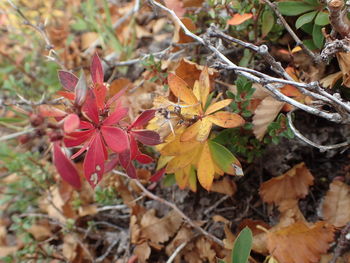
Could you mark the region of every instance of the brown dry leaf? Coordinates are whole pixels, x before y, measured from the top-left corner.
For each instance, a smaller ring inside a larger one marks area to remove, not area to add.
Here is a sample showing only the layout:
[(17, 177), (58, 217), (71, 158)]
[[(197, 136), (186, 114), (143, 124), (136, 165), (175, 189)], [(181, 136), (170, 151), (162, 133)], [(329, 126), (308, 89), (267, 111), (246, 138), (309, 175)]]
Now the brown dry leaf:
[(212, 242), (203, 236), (196, 241), (196, 245), (197, 249), (199, 252), (200, 258), (205, 259), (203, 260), (208, 260), (208, 262), (215, 262), (216, 254), (215, 250), (212, 247)]
[(334, 233), (334, 228), (330, 225), (324, 222), (318, 222), (309, 227), (303, 222), (298, 222), (289, 226), (273, 232), (269, 232), (267, 235), (267, 243), (268, 249), (271, 255), (278, 260), (279, 263), (314, 263), (318, 262), (322, 254), (326, 253), (329, 247), (329, 243), (333, 241)]
[(283, 200), (304, 198), (308, 193), (309, 186), (313, 184), (314, 178), (303, 162), (296, 165), (291, 169), (282, 175), (271, 179), (261, 184), (259, 192), (261, 197), (265, 203), (270, 203), (278, 204)]
[(336, 54), (338, 60), (339, 66), (343, 75), (343, 85), (347, 87), (350, 87), (350, 54), (348, 53), (346, 53), (340, 52)]
[(80, 206), (78, 210), (79, 216), (81, 217), (89, 215), (93, 215), (97, 213), (97, 205), (93, 204), (94, 205), (88, 205)]
[(8, 256), (16, 252), (19, 248), (18, 246), (0, 246), (0, 256), (1, 258), (4, 257)]
[(165, 5), (170, 9), (173, 10), (178, 17), (183, 17), (186, 11), (181, 0), (164, 0)]
[(258, 140), (262, 140), (266, 132), (268, 127), (274, 120), (285, 104), (285, 102), (282, 102), (277, 100), (270, 96), (269, 96), (265, 98), (264, 98), (256, 109), (254, 113), (253, 120), (253, 132), (256, 137)]
[(90, 47), (92, 43), (96, 41), (99, 37), (99, 34), (95, 32), (85, 32), (87, 33), (83, 33), (81, 37), (81, 42), (82, 50), (84, 50)]
[(141, 220), (141, 236), (146, 239), (147, 239), (156, 244), (164, 243), (165, 242), (176, 233), (182, 223), (182, 217), (174, 210), (168, 213), (168, 215), (162, 218), (155, 217), (155, 210), (148, 210)]
[(136, 246), (134, 250), (134, 254), (137, 255), (138, 262), (142, 263), (147, 261), (151, 253), (151, 249), (147, 242), (144, 242)]
[(343, 75), (341, 71), (334, 73), (327, 76), (320, 80), (320, 84), (325, 88), (333, 88), (333, 87), (336, 83), (342, 76)]
[(328, 222), (332, 224), (337, 227), (342, 227), (347, 224), (350, 220), (350, 186), (338, 180), (334, 180), (330, 185), (330, 188), (326, 195), (325, 199), (323, 203), (323, 208), (322, 210), (323, 214), (323, 218)]
[[(200, 75), (204, 68), (204, 66), (198, 64), (190, 61), (184, 58), (179, 62), (179, 63), (177, 67), (176, 66), (175, 74), (186, 82), (189, 87), (191, 88), (193, 87), (196, 80), (198, 80)], [(212, 83), (214, 79), (218, 74), (217, 70), (216, 70), (212, 68), (208, 68), (209, 77)]]
[(72, 234), (65, 234), (63, 240), (63, 245), (62, 252), (65, 257), (69, 262), (73, 262), (73, 261), (77, 255), (77, 251), (78, 245), (77, 241), (75, 239)]
[(27, 231), (32, 234), (37, 241), (42, 241), (46, 239), (51, 236), (52, 236), (52, 233), (50, 229), (50, 224), (49, 226), (48, 222), (37, 222), (37, 223), (32, 225)]
[(182, 0), (183, 4), (183, 6), (187, 8), (190, 7), (201, 7), (204, 1), (205, 0)]
[(210, 189), (213, 192), (215, 192), (231, 196), (235, 194), (237, 190), (237, 187), (234, 181), (228, 177), (224, 177), (222, 180), (214, 181)]
[[(167, 255), (169, 256), (174, 252), (177, 247), (183, 243), (187, 243), (188, 242), (192, 239), (194, 235), (193, 231), (189, 228), (185, 226), (182, 226), (176, 235), (171, 242), (167, 245), (165, 250)], [(179, 255), (181, 255), (180, 253)], [(175, 260), (176, 262), (176, 259)]]
[[(58, 220), (63, 223), (65, 223), (66, 219), (64, 215), (60, 212), (65, 203), (64, 202), (59, 192), (58, 186), (54, 186), (49, 189), (50, 195), (51, 196), (44, 195), (39, 202), (39, 204), (40, 208), (46, 212), (49, 216)], [(49, 199), (50, 200), (52, 201), (50, 203)]]
[[(176, 24), (175, 29), (173, 40), (174, 43), (189, 43), (194, 41), (192, 37), (187, 36), (178, 24)], [(191, 19), (187, 17), (183, 17), (185, 18), (181, 18), (182, 23), (186, 26), (186, 28), (192, 32), (193, 32), (196, 30), (196, 26), (195, 25)], [(176, 50), (176, 49), (177, 48), (173, 49)]]

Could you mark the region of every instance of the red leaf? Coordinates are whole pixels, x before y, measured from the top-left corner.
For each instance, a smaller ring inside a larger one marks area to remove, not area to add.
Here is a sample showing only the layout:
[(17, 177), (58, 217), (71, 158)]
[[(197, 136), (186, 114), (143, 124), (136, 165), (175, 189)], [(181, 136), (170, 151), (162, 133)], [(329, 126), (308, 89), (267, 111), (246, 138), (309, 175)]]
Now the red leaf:
[(67, 115), (67, 113), (57, 108), (50, 105), (40, 105), (38, 108), (40, 116), (45, 117), (63, 117)]
[(88, 149), (88, 148), (91, 144), (93, 139), (94, 139), (94, 137), (84, 143), (83, 147), (77, 152), (71, 156), (71, 159), (74, 159), (81, 155), (84, 151)]
[(64, 142), (65, 146), (70, 147), (72, 147), (80, 145), (88, 139), (94, 134), (95, 130), (95, 129), (91, 130), (81, 131), (74, 132), (67, 134), (65, 138), (64, 137)]
[(83, 111), (86, 115), (93, 123), (98, 124), (99, 122), (99, 115), (97, 106), (96, 101), (92, 92), (89, 92), (89, 95), (88, 95), (85, 103), (84, 104), (82, 109)]
[(160, 179), (165, 173), (166, 168), (161, 168), (163, 169), (158, 170), (155, 174), (151, 176), (150, 181), (152, 182), (156, 182), (160, 180)]
[(147, 110), (146, 110), (141, 113), (130, 126), (129, 129), (140, 127), (141, 128), (146, 124), (152, 119), (153, 119), (157, 110), (151, 109)]
[(53, 162), (58, 172), (62, 178), (64, 180), (74, 187), (76, 188), (80, 188), (81, 186), (80, 178), (78, 173), (72, 161), (67, 158), (67, 157), (62, 151), (60, 147), (58, 142), (57, 142), (53, 144)]
[(113, 125), (117, 123), (127, 115), (129, 109), (121, 107), (120, 108), (116, 108), (114, 112), (110, 115), (103, 121), (103, 125)]
[(79, 79), (73, 74), (72, 73), (67, 71), (59, 70), (58, 73), (58, 77), (63, 88), (69, 91), (74, 91), (75, 88), (77, 84)]
[(107, 101), (106, 106), (109, 107), (112, 103), (118, 99), (125, 93), (126, 89), (127, 88), (124, 88), (117, 93), (111, 98)]
[(83, 71), (81, 72), (81, 76), (79, 79), (77, 84), (75, 88), (75, 102), (74, 100), (75, 105), (82, 106), (84, 103), (86, 99), (88, 91), (88, 89), (85, 76)]
[(69, 114), (64, 120), (64, 130), (66, 133), (70, 133), (77, 129), (80, 125), (80, 121), (79, 117), (75, 114)]
[(74, 101), (75, 99), (75, 94), (71, 92), (63, 91), (58, 91), (57, 93), (58, 95), (63, 97), (69, 100)]
[(135, 179), (137, 178), (137, 173), (135, 168), (134, 165), (130, 162), (127, 168), (125, 168), (125, 170), (128, 176)]
[(85, 121), (80, 121), (80, 124), (79, 129), (93, 129), (94, 127), (92, 124), (92, 123)]
[(118, 157), (115, 153), (114, 156), (111, 157), (109, 161), (108, 160), (106, 164), (105, 165), (105, 171), (103, 172), (107, 173), (113, 170), (114, 169), (117, 164), (118, 166), (119, 161)]
[(102, 126), (101, 129), (102, 134), (105, 141), (109, 148), (110, 148), (115, 152), (120, 153), (124, 151), (128, 148), (129, 148), (129, 144), (128, 140), (127, 133), (121, 129), (117, 127), (107, 126)]
[(95, 53), (92, 59), (90, 71), (91, 71), (91, 75), (93, 83), (96, 84), (103, 84), (104, 80), (103, 68), (102, 67), (101, 61), (97, 53)]
[(136, 160), (141, 163), (144, 164), (148, 164), (153, 162), (154, 161), (153, 158), (145, 154), (139, 153), (140, 154), (136, 156), (135, 160)]
[(131, 132), (136, 139), (142, 143), (146, 145), (151, 145), (149, 146), (157, 145), (161, 143), (161, 140), (159, 134), (154, 131), (148, 130), (134, 130)]
[(83, 166), (84, 166), (84, 174), (86, 178), (92, 187), (95, 188), (97, 184), (101, 181), (104, 171), (104, 165), (105, 157), (103, 153), (104, 151), (104, 145), (101, 136), (99, 132), (98, 131), (93, 139), (86, 154)]
[(107, 90), (106, 86), (103, 84), (97, 84), (99, 83), (95, 84), (93, 91), (95, 95), (97, 105), (99, 109), (103, 109), (105, 106), (105, 101)]
[(132, 134), (128, 134), (129, 138), (130, 146), (130, 156), (131, 160), (134, 160), (140, 153), (137, 142), (136, 141)]
[(131, 156), (130, 149), (125, 150), (124, 152), (120, 153), (118, 157), (119, 157), (119, 161), (122, 167), (125, 169), (128, 167), (131, 162)]

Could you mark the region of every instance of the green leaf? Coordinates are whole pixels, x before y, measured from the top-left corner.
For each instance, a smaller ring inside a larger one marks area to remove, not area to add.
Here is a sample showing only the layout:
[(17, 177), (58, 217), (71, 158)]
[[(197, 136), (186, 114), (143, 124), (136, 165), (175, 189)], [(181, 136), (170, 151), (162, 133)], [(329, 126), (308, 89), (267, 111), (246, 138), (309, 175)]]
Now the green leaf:
[(208, 143), (211, 154), (214, 161), (218, 166), (221, 169), (226, 173), (232, 174), (233, 172), (233, 164), (239, 164), (238, 160), (236, 158), (227, 148), (220, 144), (209, 139)]
[(263, 38), (268, 35), (268, 34), (271, 30), (273, 27), (275, 20), (273, 13), (269, 10), (265, 10), (262, 16), (262, 38)]
[(300, 16), (296, 21), (295, 25), (298, 30), (301, 26), (302, 26), (308, 23), (309, 23), (315, 18), (317, 11), (314, 11), (310, 12)]
[(279, 2), (278, 5), (279, 10), (283, 15), (290, 16), (294, 16), (299, 15), (305, 13), (309, 11), (315, 10), (315, 6), (307, 4), (307, 3), (296, 1), (287, 1), (285, 2)]
[(0, 117), (0, 122), (7, 123), (14, 123), (23, 121), (23, 119), (17, 118), (12, 118)]
[(234, 243), (234, 244), (231, 257), (231, 263), (247, 263), (250, 253), (252, 245), (252, 238), (253, 240), (252, 231), (247, 227), (245, 227), (239, 234)]
[(322, 27), (315, 24), (313, 28), (312, 35), (313, 41), (315, 45), (318, 49), (321, 49), (323, 46), (324, 41), (324, 37), (322, 33)]
[(315, 24), (319, 25), (320, 26), (324, 26), (329, 24), (330, 23), (329, 18), (329, 14), (325, 12), (319, 11), (315, 19)]

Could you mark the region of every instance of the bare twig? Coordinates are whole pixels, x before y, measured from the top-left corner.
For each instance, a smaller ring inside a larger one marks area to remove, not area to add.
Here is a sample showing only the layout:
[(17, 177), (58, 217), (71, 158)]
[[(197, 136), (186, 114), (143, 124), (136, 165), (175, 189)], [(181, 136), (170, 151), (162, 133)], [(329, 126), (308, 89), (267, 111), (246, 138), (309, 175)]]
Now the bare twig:
[(338, 258), (340, 257), (346, 248), (346, 247), (350, 245), (350, 221), (343, 229), (338, 240), (337, 245), (334, 251), (333, 257), (329, 263), (336, 263)]
[[(140, 182), (136, 179), (137, 180), (133, 180), (137, 186), (141, 189), (148, 198), (152, 199), (161, 203), (171, 208), (179, 214), (186, 222), (187, 223), (202, 234), (204, 235), (219, 245), (223, 247), (224, 243), (219, 239), (208, 232), (195, 223), (186, 215), (174, 204), (152, 193), (143, 186), (141, 182)], [(114, 173), (129, 178), (126, 174), (117, 170), (113, 170)]]
[(6, 135), (0, 137), (0, 142), (3, 141), (4, 141), (16, 138), (22, 135), (30, 133), (34, 131), (34, 130), (35, 129), (32, 128), (22, 131), (14, 133), (13, 133)]
[(345, 142), (337, 144), (331, 145), (321, 145), (314, 142), (313, 142), (301, 134), (295, 127), (293, 123), (291, 113), (293, 112), (288, 112), (287, 114), (288, 124), (291, 129), (295, 135), (297, 137), (304, 142), (312, 146), (317, 148), (322, 152), (329, 150), (335, 149), (348, 146), (350, 144), (349, 142)]
[(27, 18), (18, 6), (14, 4), (12, 0), (7, 0), (7, 1), (11, 6), (23, 20), (25, 25), (27, 25), (31, 27), (40, 34), (40, 35), (45, 42), (46, 46), (45, 48), (49, 51), (49, 55), (47, 56), (46, 56), (49, 60), (53, 61), (58, 64), (61, 68), (65, 68), (63, 64), (59, 59), (58, 54), (55, 52), (54, 47), (49, 38), (45, 30), (45, 26), (43, 24), (35, 25)]
[(116, 239), (109, 245), (104, 254), (97, 258), (96, 258), (95, 262), (103, 262), (108, 255), (110, 254), (112, 249), (119, 243), (120, 239), (118, 238)]
[(350, 36), (350, 27), (349, 23), (350, 23), (349, 19), (347, 17), (347, 12), (346, 8), (344, 8), (345, 5), (343, 0), (328, 0), (327, 3), (327, 7), (330, 13), (329, 15), (331, 26), (332, 24), (333, 29), (337, 32), (344, 38)]
[[(271, 84), (265, 84), (264, 87), (271, 92), (276, 99), (286, 102), (309, 113), (313, 114), (334, 122), (349, 122), (350, 120), (344, 120), (339, 113), (328, 113), (301, 103), (283, 94)], [(193, 33), (184, 25), (180, 19), (175, 13), (174, 11), (153, 0), (149, 0), (152, 6), (155, 6), (165, 11), (170, 14), (173, 19), (182, 29), (186, 35), (191, 37), (213, 52), (221, 61), (229, 66), (234, 67), (238, 66), (232, 62), (215, 47), (202, 38), (198, 36)], [(255, 76), (248, 72), (237, 69), (237, 73), (248, 78), (250, 80), (254, 82), (261, 83), (261, 78)]]
[(277, 5), (276, 4), (271, 2), (268, 0), (261, 0), (265, 3), (270, 6), (270, 7), (274, 12), (285, 28), (294, 40), (295, 41), (297, 46), (299, 46), (303, 49), (305, 53), (311, 57), (315, 63), (320, 63), (321, 61), (319, 57), (308, 48), (307, 48), (301, 40), (295, 33), (284, 18), (278, 9)]

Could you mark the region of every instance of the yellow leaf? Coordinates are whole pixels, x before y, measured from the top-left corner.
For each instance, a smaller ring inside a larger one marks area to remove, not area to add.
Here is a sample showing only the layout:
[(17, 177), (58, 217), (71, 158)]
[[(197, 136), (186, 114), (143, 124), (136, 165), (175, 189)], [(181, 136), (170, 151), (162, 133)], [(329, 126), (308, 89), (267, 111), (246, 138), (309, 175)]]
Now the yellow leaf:
[(199, 181), (203, 188), (204, 188), (209, 191), (211, 186), (213, 182), (215, 171), (214, 163), (212, 159), (208, 143), (206, 142), (205, 142), (199, 159), (197, 171), (197, 176)]
[(197, 154), (201, 147), (200, 146), (202, 145), (197, 145), (200, 147), (196, 147), (191, 151), (187, 152), (173, 158), (168, 164), (166, 170), (167, 173), (172, 173), (187, 166), (192, 162), (195, 157), (196, 159)]
[(193, 92), (199, 102), (201, 100), (200, 91), (200, 85), (198, 80), (197, 79), (194, 83), (193, 88)]
[(198, 101), (194, 94), (193, 94), (192, 90), (189, 89), (185, 81), (175, 75), (176, 74), (169, 73), (168, 77), (168, 81), (169, 87), (173, 94), (181, 100), (190, 105), (194, 105), (198, 103)]
[[(176, 136), (174, 140), (165, 145), (160, 151), (161, 154), (164, 155), (171, 156), (175, 156), (180, 155), (192, 150), (194, 148), (198, 145), (198, 142), (194, 141), (182, 141), (183, 133), (182, 135), (180, 134)], [(191, 126), (185, 130), (185, 132), (190, 128), (193, 126)], [(180, 140), (181, 137), (181, 142)]]
[(199, 79), (200, 97), (203, 109), (205, 107), (208, 95), (209, 95), (210, 89), (210, 81), (207, 67), (204, 67), (204, 68), (200, 75)]
[(195, 138), (199, 131), (201, 126), (201, 120), (199, 120), (193, 124), (186, 129), (183, 133), (180, 138), (180, 141), (185, 142), (192, 140), (194, 138)]
[(201, 142), (205, 141), (208, 137), (212, 127), (212, 123), (210, 119), (207, 117), (206, 117), (201, 120), (199, 120), (200, 124), (200, 126), (196, 139)]
[(217, 111), (229, 105), (232, 101), (232, 99), (224, 99), (226, 100), (222, 100), (213, 104), (208, 107), (205, 113), (207, 115), (208, 115)]
[(180, 189), (185, 189), (187, 187), (189, 179), (189, 174), (190, 176), (189, 170), (191, 169), (191, 165), (189, 165), (184, 168), (176, 171), (175, 174), (175, 178), (178, 185)]
[(210, 118), (210, 121), (215, 124), (221, 127), (226, 128), (232, 128), (240, 126), (244, 124), (245, 122), (244, 120), (240, 115), (233, 113), (222, 111), (218, 112), (217, 112), (207, 117), (208, 118)]

